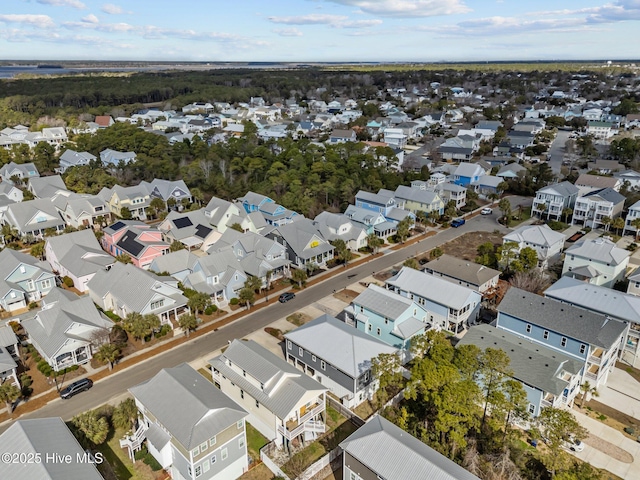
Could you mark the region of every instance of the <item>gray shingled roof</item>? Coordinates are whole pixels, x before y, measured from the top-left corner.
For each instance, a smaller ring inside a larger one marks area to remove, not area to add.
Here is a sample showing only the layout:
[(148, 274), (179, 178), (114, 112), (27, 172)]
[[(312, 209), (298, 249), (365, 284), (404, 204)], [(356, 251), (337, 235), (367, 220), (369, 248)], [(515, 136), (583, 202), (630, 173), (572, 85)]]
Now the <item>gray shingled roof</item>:
[(566, 250), (566, 255), (573, 255), (581, 257), (590, 261), (596, 261), (607, 264), (617, 265), (623, 262), (629, 258), (630, 252), (624, 249), (617, 247), (615, 243), (608, 239), (601, 238), (589, 239), (577, 242)]
[(129, 389), (132, 395), (149, 410), (179, 443), (190, 450), (243, 419), (248, 415), (245, 410), (224, 394), (203, 376), (187, 364), (185, 363), (173, 368), (165, 368), (149, 380)]
[(465, 345), (474, 345), (483, 350), (488, 348), (504, 350), (510, 360), (509, 367), (513, 373), (514, 378), (526, 384), (558, 396), (562, 393), (569, 383), (558, 377), (563, 370), (575, 375), (579, 373), (582, 367), (580, 363), (571, 357), (513, 334), (505, 330), (488, 325), (472, 326), (456, 346)]
[(478, 304), (481, 300), (480, 294), (474, 290), (460, 285), (455, 284), (442, 278), (435, 276), (407, 267), (403, 267), (397, 274), (386, 281), (386, 285), (391, 285), (404, 291), (413, 293), (439, 304), (458, 310), (462, 309), (466, 304)]
[[(281, 419), (285, 419), (298, 404), (302, 398), (311, 391), (323, 392), (329, 389), (253, 341), (246, 341), (234, 340), (223, 354), (209, 361), (210, 365), (225, 376)], [(227, 365), (229, 361), (243, 370), (249, 375), (264, 385), (264, 390), (257, 386)]]
[(614, 206), (624, 201), (625, 197), (618, 192), (611, 188), (605, 188), (597, 190), (585, 194), (582, 198), (587, 198), (592, 199), (596, 201), (600, 199), (607, 202), (611, 202)]
[[(49, 198), (37, 198), (32, 200), (11, 204), (8, 206), (5, 218), (21, 231), (43, 230), (49, 228), (54, 228), (63, 226), (66, 224)], [(43, 222), (26, 224), (37, 215), (40, 211), (52, 217)]]
[(500, 275), (500, 271), (472, 262), (445, 254), (431, 261), (424, 265), (424, 269), (429, 269), (447, 276), (453, 277), (470, 284), (479, 286)]
[(29, 184), (33, 194), (38, 198), (49, 198), (54, 196), (60, 190), (66, 191), (68, 190), (61, 176), (59, 175), (53, 175), (55, 176), (35, 177), (30, 179)]
[[(292, 331), (287, 333), (285, 337), (311, 353), (331, 364), (355, 379), (371, 368), (371, 360), (382, 353), (388, 354), (398, 352), (396, 349), (359, 330), (347, 325), (343, 322), (327, 314), (323, 315)], [(420, 322), (422, 329), (426, 325)]]
[(63, 266), (70, 272), (78, 277), (88, 275), (103, 269), (115, 263), (115, 259), (101, 248), (92, 230), (87, 229), (58, 236), (48, 237), (47, 240), (50, 249), (54, 252), (59, 264)]
[(537, 191), (542, 193), (551, 192), (555, 192), (559, 195), (566, 197), (578, 194), (579, 190), (576, 186), (567, 181), (564, 181), (559, 183), (545, 186)]
[[(43, 461), (39, 463), (30, 463), (26, 462), (16, 463), (0, 463), (0, 477), (9, 480), (19, 479), (30, 480), (103, 480), (94, 464), (75, 462), (76, 456), (85, 454), (83, 450), (60, 417), (18, 420), (5, 431), (0, 437), (0, 451), (9, 453), (26, 454), (37, 453), (41, 454)], [(73, 462), (47, 462), (43, 460), (48, 455), (71, 455)]]
[(413, 301), (407, 298), (385, 289), (376, 285), (369, 285), (369, 287), (357, 296), (352, 303), (359, 305), (380, 315), (395, 320), (413, 306)]
[(397, 187), (395, 193), (395, 197), (403, 200), (407, 200), (429, 205), (435, 201), (438, 197), (436, 193), (432, 191), (419, 189), (417, 188), (412, 188), (408, 186), (401, 185)]
[(5, 325), (0, 327), (0, 347), (5, 347), (14, 345), (18, 343), (18, 339), (13, 330), (11, 326)]
[(617, 291), (610, 288), (589, 284), (573, 278), (563, 276), (544, 292), (545, 296), (595, 312), (607, 315), (622, 320), (640, 324), (640, 297)]
[(310, 219), (302, 218), (294, 222), (276, 227), (273, 230), (283, 238), (299, 258), (306, 259), (332, 251), (334, 247), (326, 241), (321, 241), (315, 247), (306, 248), (310, 243), (314, 236), (321, 240), (323, 240), (321, 234)]
[(499, 306), (498, 326), (500, 322), (500, 314), (505, 313), (529, 323), (534, 324), (589, 344), (607, 349), (612, 347), (619, 339), (627, 327), (627, 324), (596, 313), (589, 312), (553, 299), (543, 297), (511, 286)]
[(536, 245), (549, 247), (559, 242), (564, 242), (566, 237), (563, 233), (554, 231), (547, 225), (525, 225), (518, 228), (504, 236), (504, 240), (518, 242), (516, 243), (527, 242)]
[(411, 479), (448, 480), (479, 480), (477, 477), (427, 445), (379, 415), (375, 415), (365, 424), (343, 441), (340, 445), (347, 453), (385, 480), (407, 480)]

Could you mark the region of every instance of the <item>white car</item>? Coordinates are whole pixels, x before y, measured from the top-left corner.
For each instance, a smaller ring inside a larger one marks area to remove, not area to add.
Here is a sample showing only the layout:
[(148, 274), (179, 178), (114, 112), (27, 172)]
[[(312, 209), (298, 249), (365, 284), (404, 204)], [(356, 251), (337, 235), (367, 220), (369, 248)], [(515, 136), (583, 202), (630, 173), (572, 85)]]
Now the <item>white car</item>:
[(585, 446), (583, 442), (579, 440), (574, 440), (573, 443), (570, 448), (572, 451), (579, 452), (583, 451)]
[(492, 209), (488, 207), (486, 207), (482, 209), (481, 212), (482, 215), (491, 215), (492, 213)]

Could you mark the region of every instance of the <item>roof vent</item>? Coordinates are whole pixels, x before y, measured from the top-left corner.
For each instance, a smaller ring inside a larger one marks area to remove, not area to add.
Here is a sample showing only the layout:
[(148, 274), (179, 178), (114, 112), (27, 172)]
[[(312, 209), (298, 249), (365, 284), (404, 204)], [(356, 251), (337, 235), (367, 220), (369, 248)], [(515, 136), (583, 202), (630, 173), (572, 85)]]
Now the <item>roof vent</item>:
[(532, 357), (531, 356), (527, 357), (530, 359), (528, 360), (532, 360)]

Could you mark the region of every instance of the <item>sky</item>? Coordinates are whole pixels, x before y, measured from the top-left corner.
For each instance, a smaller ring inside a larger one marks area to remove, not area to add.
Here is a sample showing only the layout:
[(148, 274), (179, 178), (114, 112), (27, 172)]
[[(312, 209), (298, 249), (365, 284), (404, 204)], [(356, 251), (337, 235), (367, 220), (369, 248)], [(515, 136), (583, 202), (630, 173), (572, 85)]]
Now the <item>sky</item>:
[(410, 62), (520, 60), (583, 60), (640, 59), (640, 0), (392, 0), (170, 0), (137, 0), (106, 2), (90, 0), (0, 0), (0, 60), (96, 60), (305, 62)]

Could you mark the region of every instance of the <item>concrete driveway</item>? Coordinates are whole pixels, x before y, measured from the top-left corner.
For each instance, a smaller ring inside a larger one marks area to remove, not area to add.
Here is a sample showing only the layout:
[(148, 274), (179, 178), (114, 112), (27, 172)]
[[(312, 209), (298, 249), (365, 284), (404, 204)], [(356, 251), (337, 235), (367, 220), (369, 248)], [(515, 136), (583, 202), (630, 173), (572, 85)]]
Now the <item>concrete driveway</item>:
[(623, 370), (615, 367), (609, 375), (606, 385), (599, 389), (597, 401), (605, 404), (635, 418), (640, 422), (640, 382), (636, 381), (632, 376)]

